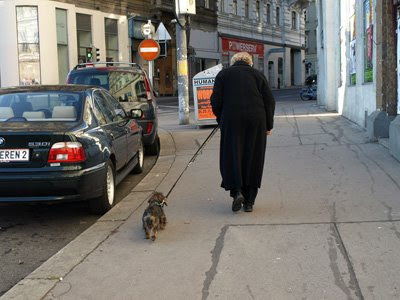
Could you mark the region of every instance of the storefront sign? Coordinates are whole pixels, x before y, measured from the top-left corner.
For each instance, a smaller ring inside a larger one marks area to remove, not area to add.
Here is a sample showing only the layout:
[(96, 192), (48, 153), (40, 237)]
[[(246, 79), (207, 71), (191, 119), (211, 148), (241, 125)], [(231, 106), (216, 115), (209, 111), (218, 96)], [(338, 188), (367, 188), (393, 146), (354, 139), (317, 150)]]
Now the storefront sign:
[(212, 93), (216, 75), (222, 70), (222, 65), (220, 64), (218, 65), (199, 73), (194, 76), (193, 81), (193, 87), (195, 111), (195, 115), (196, 121), (198, 125), (209, 125), (216, 124), (216, 118), (212, 111), (210, 99)]
[(222, 38), (222, 50), (224, 54), (230, 52), (247, 52), (251, 54), (257, 54), (259, 58), (263, 58), (264, 56), (264, 46), (263, 44), (247, 41), (235, 39)]

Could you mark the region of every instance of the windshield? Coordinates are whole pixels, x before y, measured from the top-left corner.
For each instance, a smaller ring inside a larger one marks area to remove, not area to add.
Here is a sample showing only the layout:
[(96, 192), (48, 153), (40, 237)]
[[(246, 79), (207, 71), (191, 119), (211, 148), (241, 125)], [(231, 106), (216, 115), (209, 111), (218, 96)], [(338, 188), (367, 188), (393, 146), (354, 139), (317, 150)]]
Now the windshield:
[(146, 88), (144, 80), (144, 75), (140, 73), (117, 70), (102, 70), (95, 69), (88, 71), (88, 70), (73, 72), (69, 75), (68, 83), (73, 84), (78, 84), (98, 86), (107, 90), (120, 102), (147, 102), (147, 97)]
[(73, 122), (79, 120), (82, 110), (84, 92), (77, 92), (41, 91), (39, 92), (33, 92), (13, 93), (0, 95), (0, 122), (15, 121), (19, 121), (24, 122), (29, 121), (54, 121)]

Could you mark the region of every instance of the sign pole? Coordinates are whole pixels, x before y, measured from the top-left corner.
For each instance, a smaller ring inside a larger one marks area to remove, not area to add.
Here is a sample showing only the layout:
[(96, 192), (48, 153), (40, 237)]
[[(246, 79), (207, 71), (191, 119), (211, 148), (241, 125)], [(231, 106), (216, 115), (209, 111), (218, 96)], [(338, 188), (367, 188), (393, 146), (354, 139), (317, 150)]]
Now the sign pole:
[(178, 14), (179, 21), (176, 25), (176, 36), (177, 58), (177, 65), (178, 87), (179, 111), (179, 125), (184, 125), (189, 124), (189, 105), (188, 74), (187, 46), (186, 32), (185, 28), (186, 20), (183, 14)]
[[(143, 25), (141, 29), (142, 33), (145, 37), (147, 39), (152, 39), (152, 35), (154, 30), (154, 28), (151, 22), (151, 20), (148, 20), (148, 23)], [(149, 80), (151, 84), (152, 88), (154, 85), (153, 86), (154, 67), (154, 60), (149, 60), (148, 63), (149, 70), (148, 74)]]

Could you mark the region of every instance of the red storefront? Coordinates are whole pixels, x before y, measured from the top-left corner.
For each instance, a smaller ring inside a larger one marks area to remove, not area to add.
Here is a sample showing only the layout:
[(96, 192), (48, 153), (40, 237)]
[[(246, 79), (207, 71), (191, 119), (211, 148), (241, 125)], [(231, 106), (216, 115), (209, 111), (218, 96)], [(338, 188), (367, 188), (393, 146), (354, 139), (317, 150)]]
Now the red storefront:
[(221, 37), (222, 59), (222, 63), (225, 65), (229, 65), (230, 59), (235, 53), (244, 51), (249, 53), (253, 55), (253, 59), (255, 67), (261, 71), (263, 71), (264, 67), (264, 44), (252, 41), (240, 39)]

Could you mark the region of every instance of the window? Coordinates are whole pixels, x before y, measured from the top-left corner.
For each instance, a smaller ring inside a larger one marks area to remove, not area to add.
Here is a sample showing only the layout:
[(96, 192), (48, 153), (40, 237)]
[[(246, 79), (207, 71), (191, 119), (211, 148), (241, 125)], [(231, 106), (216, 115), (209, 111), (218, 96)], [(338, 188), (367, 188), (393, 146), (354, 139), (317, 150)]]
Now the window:
[(119, 61), (118, 37), (118, 24), (117, 20), (113, 19), (105, 18), (105, 31), (106, 53), (106, 61), (108, 62)]
[(264, 73), (264, 59), (262, 58), (258, 58), (258, 70), (263, 73)]
[(256, 19), (259, 23), (260, 19), (260, 1), (258, 0), (256, 2)]
[(126, 118), (126, 114), (123, 108), (120, 103), (107, 92), (103, 90), (102, 92), (103, 94), (104, 99), (105, 98), (109, 108), (110, 108), (111, 112), (113, 115), (113, 120), (114, 122), (118, 122), (123, 120)]
[(68, 74), (69, 68), (68, 40), (67, 11), (63, 9), (56, 9), (56, 17), (57, 37), (57, 41), (58, 63), (59, 83), (65, 83)]
[(373, 0), (364, 0), (364, 81), (365, 83), (373, 81), (373, 16)]
[(276, 7), (276, 25), (279, 26), (280, 26), (280, 7)]
[(94, 106), (94, 107), (93, 111), (95, 115), (97, 120), (99, 121), (100, 125), (104, 125), (113, 121), (113, 115), (109, 108), (103, 95), (100, 90), (93, 92)]
[(292, 30), (296, 30), (297, 28), (297, 13), (293, 11), (292, 14)]
[(307, 16), (307, 11), (305, 8), (303, 12), (304, 18), (304, 22), (307, 22), (308, 21)]
[(220, 12), (225, 12), (225, 5), (224, 4), (225, 0), (220, 0), (219, 3), (219, 8)]
[(249, 18), (249, 0), (245, 0), (245, 17), (248, 18)]
[(237, 10), (237, 0), (233, 0), (232, 5), (232, 14), (237, 15), (238, 11)]
[(267, 24), (271, 24), (271, 6), (268, 2), (267, 6), (266, 15)]
[(204, 0), (204, 7), (209, 9), (210, 7), (210, 2), (209, 1), (211, 0)]
[(40, 84), (41, 80), (40, 71), (40, 55), (39, 38), (38, 15), (38, 10), (36, 6), (16, 6), (17, 28), (17, 35), (18, 53), (19, 71), (20, 85), (27, 85)]
[(5, 94), (0, 96), (0, 108), (8, 108), (7, 112), (12, 114), (7, 116), (7, 120), (10, 117), (24, 117), (28, 121), (32, 121), (36, 122), (41, 121), (77, 121), (80, 117), (82, 110), (84, 99), (84, 92), (52, 91), (42, 89), (40, 92), (31, 92), (21, 93)]
[(86, 48), (91, 48), (92, 46), (92, 42), (91, 21), (91, 16), (89, 15), (81, 14), (77, 14), (76, 17), (77, 26), (78, 52), (78, 59), (79, 63), (86, 62)]
[(306, 53), (308, 52), (308, 48), (309, 44), (308, 46), (309, 35), (309, 31), (305, 31), (305, 43)]

